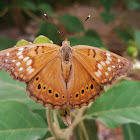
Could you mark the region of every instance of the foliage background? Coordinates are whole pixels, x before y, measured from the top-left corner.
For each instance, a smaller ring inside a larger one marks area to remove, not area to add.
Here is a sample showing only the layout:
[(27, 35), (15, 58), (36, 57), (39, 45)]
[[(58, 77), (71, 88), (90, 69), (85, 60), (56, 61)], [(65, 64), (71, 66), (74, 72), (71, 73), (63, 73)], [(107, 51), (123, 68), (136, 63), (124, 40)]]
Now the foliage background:
[[(83, 111), (83, 115), (85, 119), (78, 123), (74, 129), (70, 139), (90, 140), (96, 139), (105, 140), (115, 139), (136, 140), (140, 139), (139, 131), (140, 129), (140, 84), (140, 65), (139, 59), (140, 55), (140, 21), (140, 3), (136, 0), (123, 0), (119, 1), (115, 0), (99, 0), (95, 1), (91, 0), (87, 1), (83, 0), (76, 0), (78, 1), (70, 0), (66, 1), (62, 0), (58, 1), (44, 0), (6, 0), (0, 2), (0, 50), (6, 49), (14, 46), (18, 40), (25, 39), (32, 42), (37, 36), (44, 35), (51, 39), (55, 43), (61, 45), (61, 41), (68, 37), (71, 44), (71, 46), (81, 44), (89, 45), (107, 49), (125, 57), (131, 61), (135, 66), (133, 71), (126, 77), (118, 81), (111, 86), (105, 88), (106, 92), (99, 98), (88, 108)], [(0, 140), (13, 140), (17, 139), (24, 140), (42, 140), (51, 137), (46, 118), (45, 109), (39, 104), (29, 98), (26, 92), (24, 83), (20, 83), (13, 80), (7, 73), (0, 69)], [(90, 19), (76, 31), (75, 30), (86, 18), (89, 14), (92, 15)], [(61, 128), (66, 128), (66, 127), (58, 116), (59, 123)], [(47, 13), (51, 17), (47, 20), (43, 17), (43, 13)], [(58, 29), (62, 33), (58, 34)], [(76, 110), (73, 114), (78, 112)]]

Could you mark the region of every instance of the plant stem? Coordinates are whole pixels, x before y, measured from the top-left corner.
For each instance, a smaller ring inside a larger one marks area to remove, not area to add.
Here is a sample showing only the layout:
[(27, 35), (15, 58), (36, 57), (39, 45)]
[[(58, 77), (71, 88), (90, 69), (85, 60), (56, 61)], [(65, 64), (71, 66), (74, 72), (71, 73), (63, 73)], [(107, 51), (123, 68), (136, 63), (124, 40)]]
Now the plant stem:
[(58, 139), (56, 140), (60, 139), (57, 133), (57, 131), (54, 127), (52, 117), (52, 109), (49, 107), (47, 107), (46, 110), (47, 119), (50, 130), (50, 131), (54, 138)]
[(82, 127), (83, 133), (84, 135), (86, 140), (90, 140), (89, 139), (85, 126), (83, 121), (80, 122), (81, 129)]
[(56, 112), (53, 112), (54, 120), (55, 124), (58, 129), (60, 129), (60, 128), (57, 116)]
[(82, 133), (81, 132), (81, 128), (79, 124), (78, 127), (78, 131), (80, 140), (83, 140), (84, 139)]
[(76, 127), (79, 122), (81, 122), (84, 118), (85, 120), (85, 116), (83, 116), (83, 113), (87, 107), (84, 107), (80, 109), (77, 113), (75, 118), (73, 122), (68, 128), (64, 129), (59, 129), (61, 128), (57, 126), (58, 120), (55, 118), (57, 117), (55, 113), (54, 118), (55, 122), (53, 122), (52, 115), (52, 110), (49, 106), (47, 109), (46, 107), (46, 112), (48, 124), (50, 131), (52, 135), (52, 137), (48, 139), (46, 140), (50, 140), (49, 139), (52, 140), (54, 139), (59, 140), (61, 139), (62, 140), (62, 139), (69, 140), (70, 136), (72, 133), (75, 127)]

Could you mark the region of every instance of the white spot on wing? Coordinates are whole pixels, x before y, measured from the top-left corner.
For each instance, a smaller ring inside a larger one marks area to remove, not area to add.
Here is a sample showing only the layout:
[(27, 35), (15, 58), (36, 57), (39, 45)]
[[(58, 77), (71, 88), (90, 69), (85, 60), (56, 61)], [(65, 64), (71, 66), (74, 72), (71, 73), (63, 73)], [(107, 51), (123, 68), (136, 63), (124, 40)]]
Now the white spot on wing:
[(101, 63), (104, 67), (106, 64), (102, 61), (101, 62)]
[(23, 67), (22, 67), (18, 69), (20, 70), (18, 71), (22, 71), (23, 69)]
[(5, 62), (8, 62), (8, 59), (6, 59)]
[(32, 61), (33, 60), (28, 60), (27, 63), (27, 65), (31, 65)]
[(118, 62), (120, 62), (120, 59), (118, 59)]
[(100, 70), (96, 71), (98, 72), (94, 72), (97, 77), (100, 77), (102, 74)]
[(98, 64), (98, 68), (101, 69), (102, 69), (102, 65), (100, 64)]
[(120, 64), (119, 67), (120, 68), (121, 68)]
[(116, 68), (114, 67), (116, 66), (112, 65), (113, 68)]
[(5, 54), (8, 56), (11, 54), (9, 53)]
[(108, 76), (108, 74), (109, 73), (105, 72), (105, 75)]
[(12, 62), (16, 62), (16, 60), (12, 60)]
[(112, 68), (108, 67), (108, 70), (111, 71), (111, 69)]
[(20, 62), (17, 62), (16, 65), (19, 66), (20, 64)]
[(26, 57), (22, 60), (25, 61), (26, 61), (30, 58), (28, 57)]
[(27, 69), (28, 73), (32, 68), (30, 65)]
[(27, 70), (29, 74), (33, 72), (34, 70), (30, 65), (27, 69)]
[(107, 56), (110, 56), (110, 53), (106, 53)]
[(110, 64), (110, 63), (107, 59), (106, 64)]
[(22, 53), (22, 51), (21, 51), (17, 53), (17, 55), (21, 55)]
[(35, 69), (32, 69), (27, 73), (31, 74), (34, 70)]
[(21, 55), (17, 58), (22, 59), (23, 57), (23, 55)]
[(110, 61), (112, 61), (112, 60), (108, 55), (107, 59)]
[(25, 49), (23, 48), (19, 48), (20, 51), (23, 51)]

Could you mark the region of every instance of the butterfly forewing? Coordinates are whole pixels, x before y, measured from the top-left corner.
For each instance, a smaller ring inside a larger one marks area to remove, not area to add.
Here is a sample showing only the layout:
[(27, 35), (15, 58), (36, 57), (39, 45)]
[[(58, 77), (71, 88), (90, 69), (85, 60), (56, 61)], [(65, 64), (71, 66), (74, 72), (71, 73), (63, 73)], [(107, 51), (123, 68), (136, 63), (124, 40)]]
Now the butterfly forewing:
[(27, 45), (18, 47), (14, 47), (0, 52), (0, 69), (3, 69), (9, 72), (12, 77), (16, 80), (18, 80), (24, 82), (28, 81), (44, 67), (46, 63), (53, 59), (52, 58), (56, 56), (58, 52), (59, 46), (50, 44), (30, 44), (32, 45)]
[(111, 84), (117, 77), (125, 74), (132, 69), (132, 65), (131, 62), (130, 62), (124, 58), (108, 51), (107, 51), (97, 48), (89, 46), (82, 45), (78, 45), (73, 47), (73, 51), (72, 55), (81, 63), (90, 74), (100, 85), (104, 85)]

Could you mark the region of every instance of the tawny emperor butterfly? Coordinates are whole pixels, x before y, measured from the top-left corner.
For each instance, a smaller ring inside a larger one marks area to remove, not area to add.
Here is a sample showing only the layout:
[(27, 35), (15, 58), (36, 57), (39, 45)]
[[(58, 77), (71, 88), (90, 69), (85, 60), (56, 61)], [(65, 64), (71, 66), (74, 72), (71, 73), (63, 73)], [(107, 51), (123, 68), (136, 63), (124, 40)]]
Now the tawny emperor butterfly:
[(124, 58), (117, 55), (111, 52), (107, 51), (94, 47), (83, 45), (79, 45), (70, 47), (70, 41), (63, 41), (62, 46), (46, 43), (38, 44), (34, 44), (11, 48), (0, 52), (0, 69), (3, 69), (9, 72), (12, 77), (16, 80), (26, 83), (26, 89), (29, 96), (37, 102), (42, 104), (44, 107), (49, 106), (53, 108), (53, 109), (58, 108), (62, 109), (67, 106), (71, 108), (79, 108), (85, 105), (87, 105), (92, 101), (93, 101), (102, 94), (103, 86), (110, 84), (119, 76), (125, 74), (132, 69), (132, 65), (129, 61)]

